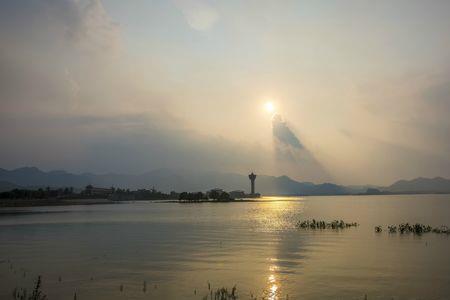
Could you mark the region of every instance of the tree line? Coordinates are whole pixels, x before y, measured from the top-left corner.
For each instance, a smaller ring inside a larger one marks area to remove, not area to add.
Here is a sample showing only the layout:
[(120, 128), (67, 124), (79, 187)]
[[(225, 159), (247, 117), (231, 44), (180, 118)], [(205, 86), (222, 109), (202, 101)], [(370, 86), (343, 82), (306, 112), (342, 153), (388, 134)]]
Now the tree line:
[(12, 199), (16, 200), (25, 199), (88, 199), (107, 199), (115, 201), (146, 200), (178, 200), (181, 202), (198, 202), (211, 200), (218, 201), (228, 201), (233, 200), (229, 193), (221, 190), (212, 190), (206, 193), (202, 192), (186, 192), (178, 193), (174, 191), (167, 193), (159, 191), (153, 188), (149, 189), (141, 189), (135, 190), (116, 188), (112, 187), (109, 189), (98, 188), (88, 185), (84, 190), (76, 191), (73, 187), (69, 187), (53, 189), (49, 187), (45, 188), (31, 189), (14, 189), (10, 191), (0, 192), (0, 199)]

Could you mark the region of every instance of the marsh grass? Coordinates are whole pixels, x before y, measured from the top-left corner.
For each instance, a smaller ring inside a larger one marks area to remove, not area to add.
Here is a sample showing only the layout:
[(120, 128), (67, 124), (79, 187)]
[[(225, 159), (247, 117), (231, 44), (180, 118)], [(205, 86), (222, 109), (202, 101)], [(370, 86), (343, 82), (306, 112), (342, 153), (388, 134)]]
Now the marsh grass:
[[(387, 227), (389, 233), (394, 234), (392, 233), (407, 234), (422, 235), (422, 234), (431, 232), (439, 234), (450, 234), (450, 231), (448, 227), (443, 225), (438, 227), (433, 228), (432, 226), (419, 223), (412, 224), (406, 223), (400, 223), (402, 224), (394, 225), (390, 225)], [(379, 226), (375, 226), (375, 232), (381, 232), (383, 227)]]
[(334, 220), (330, 222), (319, 220), (311, 219), (313, 220), (299, 221), (296, 226), (297, 228), (306, 229), (316, 230), (317, 229), (321, 230), (330, 229), (338, 230), (343, 229), (360, 226), (359, 225), (359, 224), (355, 222), (349, 223), (345, 222), (342, 220)]
[[(234, 300), (241, 299), (238, 295), (236, 284), (230, 289), (226, 287), (216, 288), (218, 289), (213, 288), (210, 282), (208, 280), (207, 284), (208, 292), (200, 299), (205, 300)], [(48, 300), (47, 296), (42, 292), (42, 279), (39, 275), (35, 284), (31, 294), (29, 295), (26, 288), (20, 288), (16, 287), (13, 291), (13, 300)], [(248, 296), (244, 296), (242, 299), (259, 300), (263, 300), (272, 299), (265, 296), (260, 297), (256, 296), (251, 292)], [(289, 295), (284, 296), (279, 296), (273, 299), (285, 300), (283, 299), (290, 300)], [(143, 287), (144, 293), (147, 289), (147, 282), (143, 280)], [(73, 300), (77, 300), (77, 292), (75, 291), (73, 295)], [(120, 292), (122, 292), (124, 288), (124, 284), (120, 284)], [(193, 294), (197, 295), (197, 290), (195, 289)], [(368, 299), (367, 295), (364, 295), (364, 300)]]
[(210, 283), (208, 281), (208, 286), (209, 292), (201, 299), (205, 300), (209, 300), (207, 299), (214, 300), (234, 300), (238, 299), (237, 290), (236, 285), (233, 286), (231, 290), (229, 290), (225, 287), (219, 288), (218, 289), (214, 291), (211, 287)]
[(397, 226), (393, 225), (389, 225), (388, 228), (389, 233), (396, 233), (397, 231)]
[(41, 276), (38, 276), (35, 285), (31, 294), (29, 296), (26, 288), (20, 288), (16, 287), (13, 291), (13, 299), (18, 300), (47, 300), (47, 296), (42, 292), (42, 281)]

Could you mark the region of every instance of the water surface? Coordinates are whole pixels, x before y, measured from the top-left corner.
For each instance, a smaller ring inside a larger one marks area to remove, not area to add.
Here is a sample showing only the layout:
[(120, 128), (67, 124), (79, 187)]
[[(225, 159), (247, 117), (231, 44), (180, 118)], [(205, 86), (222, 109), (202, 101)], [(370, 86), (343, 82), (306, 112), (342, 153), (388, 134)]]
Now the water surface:
[[(0, 214), (0, 299), (10, 299), (14, 287), (31, 287), (37, 275), (42, 275), (44, 291), (50, 299), (72, 299), (75, 291), (79, 299), (200, 299), (208, 293), (208, 281), (213, 288), (236, 285), (241, 299), (247, 299), (252, 295), (269, 299), (332, 299), (363, 299), (366, 294), (371, 299), (450, 299), (450, 236), (431, 233), (422, 236), (375, 234), (373, 226), (405, 222), (419, 222), (435, 226), (450, 225), (450, 195), (407, 195), (401, 196), (360, 196), (265, 198), (262, 202), (188, 204), (139, 202), (130, 204), (24, 208), (26, 214)], [(331, 220), (336, 218), (360, 223), (360, 227), (339, 231), (307, 231), (294, 228), (297, 221), (311, 218)]]

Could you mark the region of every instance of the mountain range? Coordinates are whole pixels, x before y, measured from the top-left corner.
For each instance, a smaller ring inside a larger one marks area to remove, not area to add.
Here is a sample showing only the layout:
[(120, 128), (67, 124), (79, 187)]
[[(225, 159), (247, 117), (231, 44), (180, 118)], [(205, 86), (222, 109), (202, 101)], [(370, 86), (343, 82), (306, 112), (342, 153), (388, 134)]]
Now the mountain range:
[[(0, 191), (7, 191), (15, 188), (62, 187), (73, 187), (77, 189), (81, 189), (90, 184), (100, 187), (113, 187), (136, 189), (153, 187), (163, 192), (176, 191), (204, 191), (214, 188), (221, 188), (228, 191), (235, 190), (249, 191), (249, 181), (248, 176), (236, 173), (206, 172), (200, 172), (188, 170), (181, 170), (159, 169), (136, 175), (110, 173), (106, 174), (95, 174), (89, 173), (75, 174), (64, 171), (43, 171), (35, 167), (25, 167), (12, 170), (0, 169)], [(292, 179), (287, 176), (278, 176), (258, 175), (256, 182), (256, 190), (263, 195), (336, 195), (366, 193), (367, 190), (377, 193), (450, 193), (450, 180), (441, 177), (431, 178), (418, 178), (411, 180), (400, 180), (387, 187), (370, 186), (344, 186), (331, 183), (325, 183), (317, 184), (309, 182), (300, 182)]]

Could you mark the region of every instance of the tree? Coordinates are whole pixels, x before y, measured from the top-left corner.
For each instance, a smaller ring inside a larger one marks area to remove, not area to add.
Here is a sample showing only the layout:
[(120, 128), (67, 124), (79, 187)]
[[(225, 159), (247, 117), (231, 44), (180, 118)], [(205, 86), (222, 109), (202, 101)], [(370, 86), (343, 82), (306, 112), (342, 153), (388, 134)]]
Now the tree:
[(219, 193), (217, 190), (211, 190), (209, 193), (208, 197), (215, 200), (219, 199), (220, 194)]
[(230, 195), (226, 192), (222, 192), (219, 197), (219, 200), (223, 200), (221, 201), (225, 200), (228, 201), (226, 200), (230, 200)]

